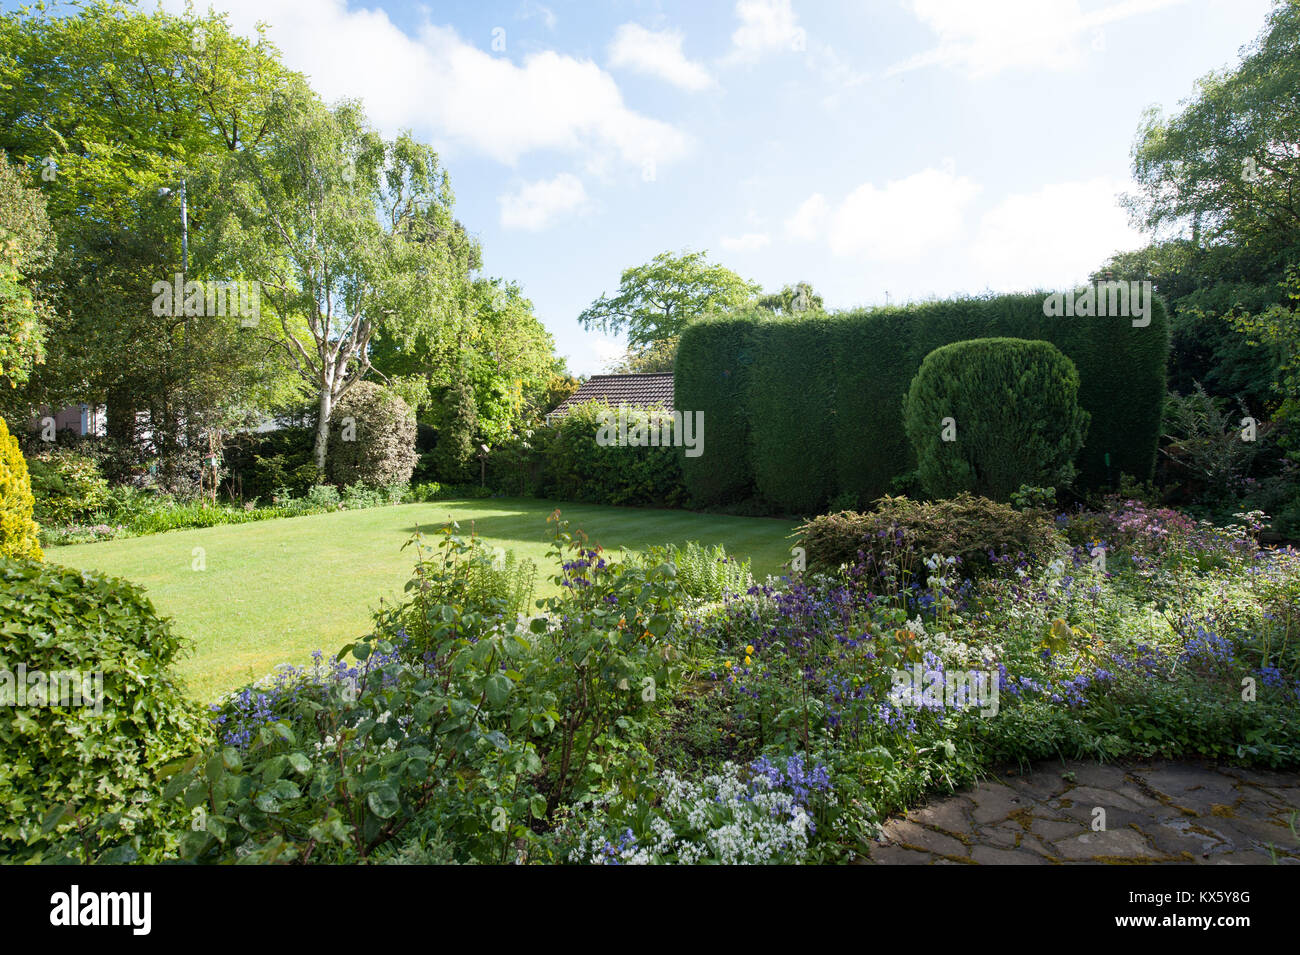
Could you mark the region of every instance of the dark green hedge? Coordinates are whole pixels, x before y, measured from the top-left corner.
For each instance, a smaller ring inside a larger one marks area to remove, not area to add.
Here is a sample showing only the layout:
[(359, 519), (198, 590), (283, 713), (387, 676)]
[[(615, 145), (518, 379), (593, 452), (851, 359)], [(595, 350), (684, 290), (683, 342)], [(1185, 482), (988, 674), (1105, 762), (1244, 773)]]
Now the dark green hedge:
[(759, 324), (758, 313), (710, 318), (690, 326), (681, 340), (675, 361), (675, 408), (705, 411), (704, 451), (699, 457), (687, 457), (679, 450), (678, 458), (683, 477), (695, 500), (705, 507), (750, 499), (754, 492), (754, 474), (750, 464), (750, 412), (747, 397), (756, 351), (754, 333)]
[[(810, 513), (841, 494), (865, 503), (888, 493), (892, 479), (915, 469), (915, 458), (903, 426), (902, 401), (925, 355), (943, 345), (974, 338), (1007, 337), (1050, 341), (1075, 363), (1081, 377), (1079, 404), (1092, 416), (1088, 439), (1078, 457), (1081, 487), (1114, 486), (1122, 472), (1144, 481), (1153, 474), (1170, 336), (1164, 307), (1157, 299), (1149, 326), (1138, 328), (1122, 317), (1045, 317), (1042, 292), (952, 300), (778, 321), (762, 313), (711, 320), (688, 327), (681, 339), (676, 372), (676, 408), (705, 411), (706, 451), (702, 457), (682, 464), (687, 487), (699, 503), (712, 506), (749, 497), (748, 477), (763, 474), (758, 489), (774, 510)], [(798, 458), (800, 480), (780, 476)], [(781, 391), (793, 412), (780, 411)], [(749, 449), (749, 460), (739, 461), (741, 447)], [(834, 476), (828, 488), (824, 476), (828, 467)]]
[[(833, 370), (835, 358), (831, 319), (821, 316), (799, 320), (771, 319), (757, 323), (753, 336), (755, 357), (749, 382), (749, 406), (751, 410), (750, 459), (758, 496), (783, 511), (806, 512), (818, 509), (834, 495), (836, 482), (834, 457), (828, 452), (835, 444), (834, 415), (827, 412), (835, 407)], [(705, 413), (706, 437), (710, 417)], [(706, 441), (704, 458), (712, 446)]]

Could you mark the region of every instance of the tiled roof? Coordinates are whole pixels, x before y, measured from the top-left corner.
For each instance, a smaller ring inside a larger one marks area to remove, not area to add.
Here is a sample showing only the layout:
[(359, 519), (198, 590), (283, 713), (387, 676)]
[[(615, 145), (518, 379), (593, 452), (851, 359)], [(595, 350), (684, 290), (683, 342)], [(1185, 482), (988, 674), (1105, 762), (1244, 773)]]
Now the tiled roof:
[(671, 412), (673, 408), (674, 392), (673, 374), (669, 373), (652, 374), (595, 375), (582, 384), (579, 389), (547, 415), (548, 421), (567, 414), (571, 407), (590, 401), (600, 401), (615, 407), (621, 406), (642, 407), (659, 404)]

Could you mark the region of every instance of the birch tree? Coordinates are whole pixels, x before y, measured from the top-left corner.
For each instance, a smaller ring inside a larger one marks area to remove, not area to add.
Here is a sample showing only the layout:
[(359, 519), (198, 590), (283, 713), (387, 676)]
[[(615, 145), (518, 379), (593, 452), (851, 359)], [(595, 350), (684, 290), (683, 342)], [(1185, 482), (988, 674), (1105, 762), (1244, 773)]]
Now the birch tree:
[(346, 101), (328, 109), (305, 91), (290, 97), (273, 112), (274, 134), (266, 151), (244, 153), (232, 163), (225, 180), (231, 200), (224, 228), (236, 235), (246, 270), (260, 281), (263, 309), (261, 332), (280, 344), (312, 393), (318, 412), (314, 452), (316, 466), (325, 469), (333, 409), (341, 397), (372, 371), (370, 345), (379, 330), (400, 347), (452, 331), (460, 298), (456, 293), (478, 265), (478, 247), (453, 217), (453, 194), (436, 152), (407, 133), (387, 141), (371, 128), (359, 103)]

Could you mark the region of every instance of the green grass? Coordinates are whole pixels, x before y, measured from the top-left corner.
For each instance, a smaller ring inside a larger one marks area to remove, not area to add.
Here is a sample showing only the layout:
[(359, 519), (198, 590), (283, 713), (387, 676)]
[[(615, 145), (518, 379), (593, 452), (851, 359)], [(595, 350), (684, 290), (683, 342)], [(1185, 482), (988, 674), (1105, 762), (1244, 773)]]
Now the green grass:
[[(418, 526), (429, 544), (449, 516), (493, 545), (504, 546), (538, 565), (536, 597), (555, 592), (546, 555), (550, 539), (546, 516), (557, 506), (571, 526), (607, 548), (636, 550), (652, 545), (697, 540), (706, 544), (723, 543), (729, 553), (750, 559), (757, 580), (778, 572), (789, 556), (791, 524), (780, 520), (548, 502), (526, 499), (490, 499), (411, 504), (178, 531), (133, 538), (48, 548), (47, 559), (65, 565), (110, 573), (143, 585), (159, 611), (173, 618), (178, 631), (193, 640), (194, 651), (177, 666), (193, 697), (207, 702), (285, 662), (304, 664), (316, 648), (329, 655), (369, 629), (372, 612), (384, 601), (398, 600), (415, 564), (414, 548), (400, 549)], [(203, 548), (204, 570), (192, 569), (198, 547)]]

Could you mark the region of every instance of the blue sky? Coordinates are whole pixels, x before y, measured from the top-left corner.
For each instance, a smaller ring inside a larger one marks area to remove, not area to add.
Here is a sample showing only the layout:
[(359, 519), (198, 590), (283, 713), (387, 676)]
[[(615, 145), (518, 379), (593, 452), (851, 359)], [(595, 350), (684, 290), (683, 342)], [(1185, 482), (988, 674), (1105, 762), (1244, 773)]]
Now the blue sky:
[(263, 19), (289, 66), (304, 71), (324, 98), (359, 97), (386, 133), (407, 127), (440, 148), (457, 196), (457, 214), (482, 241), (486, 273), (519, 281), (576, 373), (598, 373), (622, 343), (581, 329), (575, 318), (594, 298), (617, 287), (619, 272), (664, 250), (699, 249), (768, 289), (806, 279), (837, 309), (969, 292), (1057, 286), (1084, 279), (1109, 253), (1141, 244), (1115, 198), (1129, 186), (1129, 151), (1144, 108), (1176, 109), (1204, 73), (1231, 65), (1264, 24), (1269, 0), (758, 0), (584, 3), (530, 0), (436, 3), (347, 0), (214, 0), (244, 32)]

